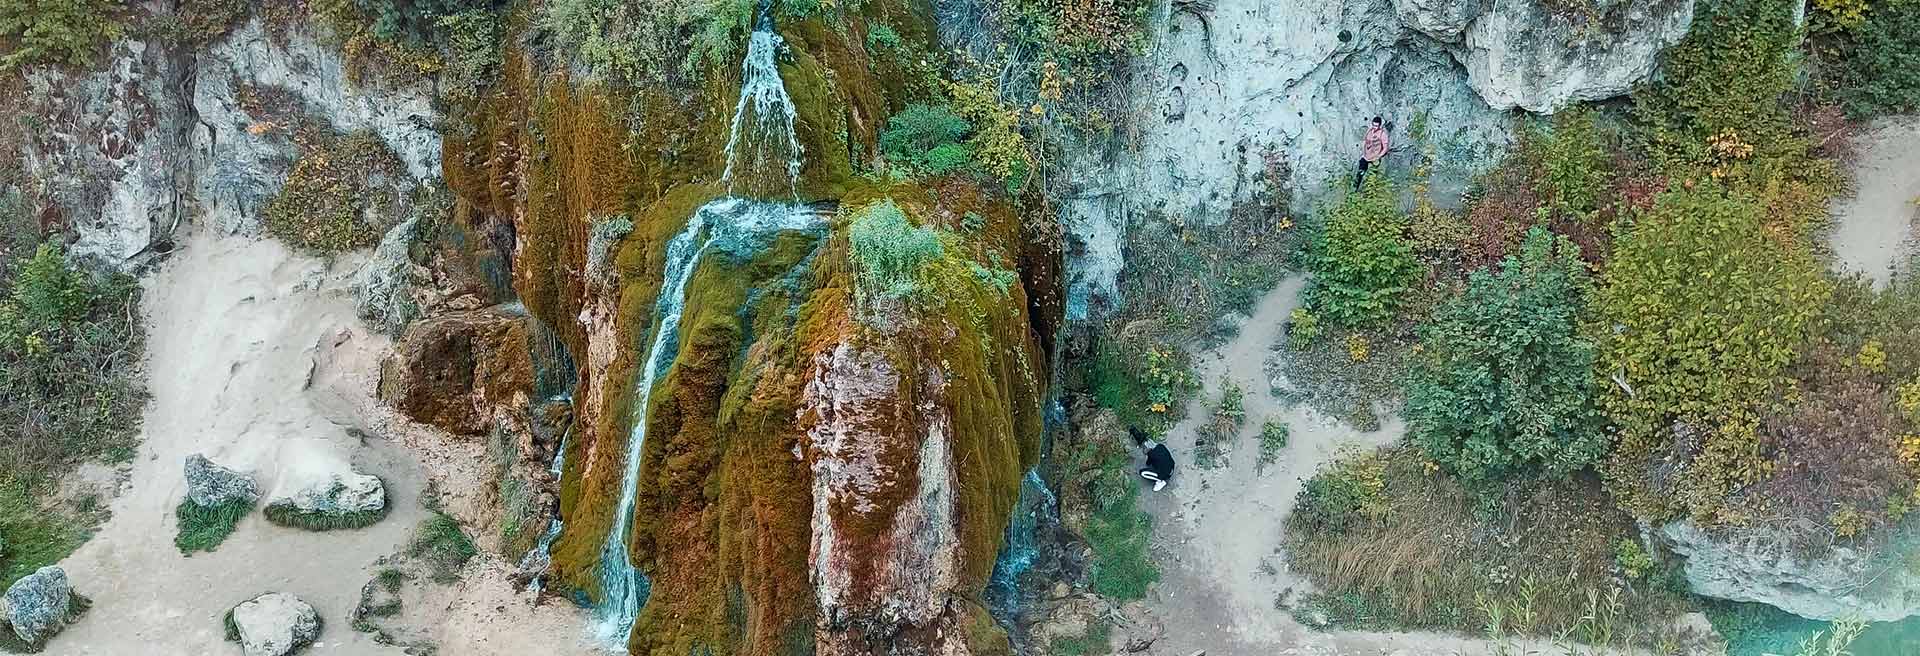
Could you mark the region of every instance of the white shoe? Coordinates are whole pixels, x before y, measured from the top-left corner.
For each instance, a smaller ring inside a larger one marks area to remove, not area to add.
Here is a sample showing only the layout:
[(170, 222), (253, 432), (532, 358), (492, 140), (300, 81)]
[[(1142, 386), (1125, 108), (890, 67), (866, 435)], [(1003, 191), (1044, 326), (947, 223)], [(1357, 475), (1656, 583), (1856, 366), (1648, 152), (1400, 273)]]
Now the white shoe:
[(1153, 491), (1160, 491), (1167, 485), (1167, 481), (1157, 479), (1153, 487)]

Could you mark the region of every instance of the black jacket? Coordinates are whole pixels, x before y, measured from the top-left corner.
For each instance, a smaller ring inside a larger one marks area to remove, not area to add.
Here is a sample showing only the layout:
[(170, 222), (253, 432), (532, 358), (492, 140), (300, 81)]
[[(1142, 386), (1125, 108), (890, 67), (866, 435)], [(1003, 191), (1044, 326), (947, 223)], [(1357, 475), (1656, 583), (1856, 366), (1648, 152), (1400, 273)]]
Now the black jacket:
[(1164, 480), (1169, 480), (1174, 472), (1175, 466), (1170, 450), (1163, 444), (1157, 444), (1148, 451), (1145, 470), (1151, 471), (1158, 477)]

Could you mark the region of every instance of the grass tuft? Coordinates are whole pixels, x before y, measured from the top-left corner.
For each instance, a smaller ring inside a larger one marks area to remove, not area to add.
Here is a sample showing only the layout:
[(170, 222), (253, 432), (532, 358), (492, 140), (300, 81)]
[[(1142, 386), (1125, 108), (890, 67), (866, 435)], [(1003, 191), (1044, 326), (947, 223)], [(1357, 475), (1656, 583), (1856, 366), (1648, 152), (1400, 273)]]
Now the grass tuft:
[(417, 530), (414, 540), (408, 548), (408, 555), (423, 560), (431, 570), (430, 578), (437, 583), (450, 583), (458, 580), (460, 569), (479, 552), (477, 547), (463, 531), (457, 521), (442, 513), (435, 513), (421, 523)]
[(363, 528), (377, 523), (389, 513), (391, 504), (387, 504), (378, 509), (360, 512), (346, 512), (340, 513), (303, 511), (284, 501), (270, 504), (262, 512), (268, 520), (279, 525), (314, 531), (342, 530)]
[(233, 500), (210, 507), (202, 506), (186, 498), (176, 508), (178, 532), (174, 543), (184, 556), (202, 551), (212, 552), (234, 531), (239, 521), (253, 509), (253, 503)]

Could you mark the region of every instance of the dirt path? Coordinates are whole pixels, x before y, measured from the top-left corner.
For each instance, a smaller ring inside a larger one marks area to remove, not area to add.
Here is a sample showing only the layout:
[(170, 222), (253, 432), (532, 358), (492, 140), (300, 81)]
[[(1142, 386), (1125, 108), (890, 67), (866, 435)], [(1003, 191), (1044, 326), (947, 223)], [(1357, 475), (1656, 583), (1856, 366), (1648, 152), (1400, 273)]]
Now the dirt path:
[[(1154, 557), (1164, 574), (1146, 603), (1168, 630), (1152, 653), (1183, 656), (1205, 649), (1208, 656), (1359, 655), (1433, 656), (1487, 653), (1490, 647), (1483, 641), (1430, 633), (1321, 632), (1302, 627), (1286, 611), (1276, 610), (1276, 599), (1289, 590), (1295, 599), (1310, 588), (1307, 582), (1290, 571), (1281, 547), (1284, 527), (1306, 477), (1347, 448), (1370, 448), (1399, 440), (1404, 430), (1397, 415), (1383, 413), (1381, 430), (1363, 433), (1302, 405), (1289, 407), (1271, 396), (1264, 363), (1275, 348), (1284, 348), (1283, 322), (1297, 304), (1304, 279), (1289, 278), (1267, 294), (1237, 337), (1218, 349), (1196, 354), (1196, 371), (1205, 388), (1166, 438), (1181, 467), (1165, 492), (1145, 492), (1140, 506), (1155, 517)], [(1192, 465), (1196, 433), (1217, 400), (1223, 376), (1245, 391), (1246, 422), (1225, 466), (1203, 471)], [(1257, 465), (1260, 424), (1274, 417), (1290, 426), (1290, 441), (1277, 462), (1260, 471)]]
[[(349, 628), (348, 618), (378, 559), (401, 548), (425, 514), (419, 500), (427, 475), (412, 452), (384, 438), (392, 423), (371, 396), (388, 342), (361, 325), (345, 285), (359, 258), (347, 255), (332, 264), (293, 254), (273, 241), (196, 235), (147, 281), (143, 308), (149, 335), (148, 377), (153, 397), (145, 413), (143, 444), (112, 506), (113, 516), (89, 542), (62, 563), (78, 590), (96, 602), (89, 614), (48, 645), (48, 654), (240, 654), (239, 646), (224, 641), (222, 617), (230, 606), (265, 591), (291, 592), (313, 604), (327, 625), (313, 653), (348, 655), (401, 653)], [(385, 479), (392, 513), (367, 529), (318, 533), (279, 527), (251, 513), (217, 551), (184, 558), (173, 545), (175, 507), (186, 494), (180, 463), (195, 451), (235, 468), (254, 471), (266, 496), (299, 473), (324, 463), (345, 463)], [(456, 623), (450, 633), (473, 629), (462, 644), (487, 645), (489, 635), (519, 630), (508, 617), (527, 614), (523, 603), (470, 609), (471, 620)], [(516, 650), (464, 648), (443, 653), (479, 654), (524, 653)], [(477, 597), (499, 594), (475, 584)], [(565, 641), (549, 634), (553, 649)]]
[(1914, 254), (1913, 224), (1920, 211), (1915, 202), (1920, 199), (1920, 117), (1899, 117), (1878, 120), (1855, 139), (1862, 147), (1851, 172), (1855, 186), (1853, 195), (1836, 201), (1833, 208), (1836, 224), (1831, 239), (1836, 268), (1842, 271), (1863, 273), (1879, 286), (1885, 286), (1896, 267), (1904, 267), (1904, 259)]

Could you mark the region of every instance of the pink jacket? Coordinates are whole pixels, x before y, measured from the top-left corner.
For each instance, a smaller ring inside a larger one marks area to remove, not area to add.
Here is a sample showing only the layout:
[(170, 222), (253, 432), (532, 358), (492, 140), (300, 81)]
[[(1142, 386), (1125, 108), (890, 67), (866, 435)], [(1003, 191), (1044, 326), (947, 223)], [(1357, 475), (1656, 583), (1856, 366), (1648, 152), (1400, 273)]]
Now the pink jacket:
[(1387, 152), (1390, 145), (1390, 138), (1386, 130), (1378, 125), (1370, 125), (1365, 136), (1363, 147), (1363, 159), (1369, 162), (1378, 162)]

